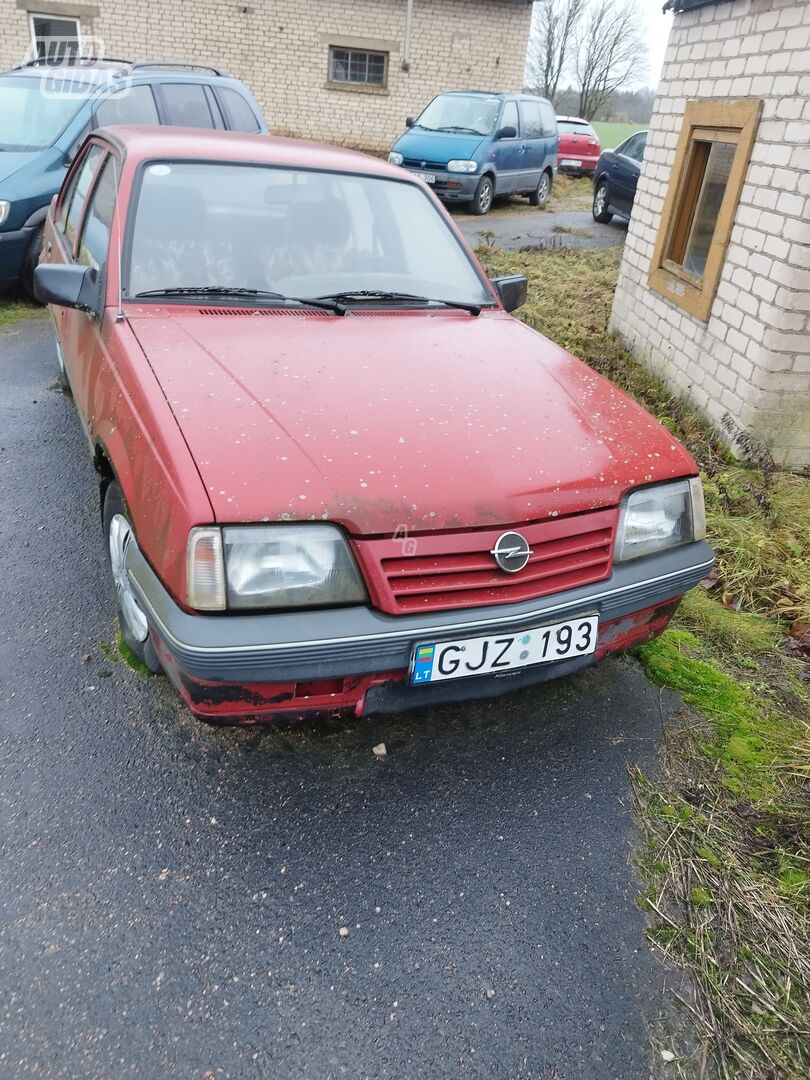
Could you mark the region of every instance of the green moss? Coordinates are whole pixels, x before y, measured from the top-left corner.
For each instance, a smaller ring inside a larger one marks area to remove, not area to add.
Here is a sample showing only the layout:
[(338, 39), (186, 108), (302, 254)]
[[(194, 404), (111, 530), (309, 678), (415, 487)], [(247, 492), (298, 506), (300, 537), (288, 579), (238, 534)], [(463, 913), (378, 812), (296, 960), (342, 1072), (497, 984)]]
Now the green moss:
[(744, 658), (745, 654), (764, 655), (775, 648), (782, 634), (778, 624), (763, 616), (728, 609), (704, 589), (696, 588), (686, 594), (679, 610), (679, 621), (698, 634), (702, 642), (724, 650), (737, 650)]
[(692, 903), (698, 907), (704, 907), (712, 905), (715, 901), (714, 896), (707, 890), (701, 887), (693, 887), (690, 894)]
[(149, 677), (153, 677), (154, 673), (149, 670), (132, 652), (127, 645), (119, 628), (116, 629), (116, 642), (119, 655), (122, 660), (134, 671), (138, 674)]
[(722, 865), (721, 861), (715, 853), (709, 848), (704, 846), (698, 848), (696, 854), (715, 869), (720, 870)]

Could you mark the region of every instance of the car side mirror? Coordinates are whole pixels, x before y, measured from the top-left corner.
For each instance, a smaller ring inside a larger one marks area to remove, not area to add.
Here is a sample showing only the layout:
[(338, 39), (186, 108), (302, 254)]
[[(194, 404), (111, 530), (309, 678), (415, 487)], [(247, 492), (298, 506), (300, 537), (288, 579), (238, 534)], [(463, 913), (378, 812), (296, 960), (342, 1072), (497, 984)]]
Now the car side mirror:
[(412, 128), (416, 122), (416, 118), (412, 116), (407, 116), (405, 122), (407, 128)]
[(507, 124), (499, 129), (496, 135), (497, 139), (517, 138), (517, 131), (515, 127)]
[(523, 275), (511, 275), (490, 279), (505, 310), (511, 312), (524, 305), (527, 298), (528, 278)]
[(98, 313), (100, 304), (100, 275), (95, 268), (73, 264), (69, 265), (57, 265), (45, 263), (37, 266), (34, 272), (34, 293), (37, 300), (45, 304), (49, 303), (92, 313)]

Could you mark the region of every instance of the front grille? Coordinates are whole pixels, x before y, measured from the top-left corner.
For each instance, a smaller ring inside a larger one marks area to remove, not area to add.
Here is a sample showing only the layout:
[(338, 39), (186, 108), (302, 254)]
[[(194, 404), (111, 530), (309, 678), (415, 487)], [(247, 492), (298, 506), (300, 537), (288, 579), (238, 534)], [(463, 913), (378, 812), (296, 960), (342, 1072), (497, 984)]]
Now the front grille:
[(491, 552), (504, 528), (354, 542), (376, 607), (394, 614), (521, 602), (602, 580), (610, 576), (617, 509), (610, 509), (516, 527), (533, 550), (527, 566), (517, 573), (506, 573), (497, 566)]
[(406, 158), (402, 161), (405, 167), (419, 171), (447, 171), (447, 162), (429, 161), (423, 161), (419, 159), (414, 159)]

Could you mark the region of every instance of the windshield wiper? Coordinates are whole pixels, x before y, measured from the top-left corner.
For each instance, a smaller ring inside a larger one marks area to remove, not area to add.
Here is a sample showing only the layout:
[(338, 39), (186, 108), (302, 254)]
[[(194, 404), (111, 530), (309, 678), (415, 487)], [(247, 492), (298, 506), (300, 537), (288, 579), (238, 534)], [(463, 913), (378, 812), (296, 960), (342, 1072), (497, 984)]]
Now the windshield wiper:
[(243, 287), (219, 286), (180, 286), (140, 291), (134, 298), (186, 296), (246, 297), (266, 300), (277, 300), (330, 310), (339, 315), (345, 314), (345, 308), (337, 302), (339, 298), (303, 298), (288, 296), (282, 293)]
[(477, 135), (481, 135), (485, 134), (476, 129), (464, 126), (446, 126), (436, 130), (444, 132), (453, 132), (468, 133)]
[(432, 298), (404, 292), (377, 290), (350, 290), (341, 292), (321, 295), (316, 300), (350, 303), (354, 301), (362, 302), (367, 301), (401, 301), (410, 303), (433, 304), (464, 310), (475, 316), (480, 314), (482, 305), (469, 302)]

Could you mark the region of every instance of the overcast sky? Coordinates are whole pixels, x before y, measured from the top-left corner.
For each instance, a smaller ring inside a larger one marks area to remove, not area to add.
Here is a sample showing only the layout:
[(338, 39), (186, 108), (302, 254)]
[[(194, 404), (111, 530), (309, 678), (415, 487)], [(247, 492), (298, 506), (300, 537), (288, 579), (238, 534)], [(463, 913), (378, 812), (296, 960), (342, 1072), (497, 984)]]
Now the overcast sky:
[(662, 14), (663, 0), (645, 0), (645, 6), (647, 10), (649, 54), (649, 68), (646, 82), (652, 87), (656, 87), (659, 79), (672, 20), (672, 16)]

